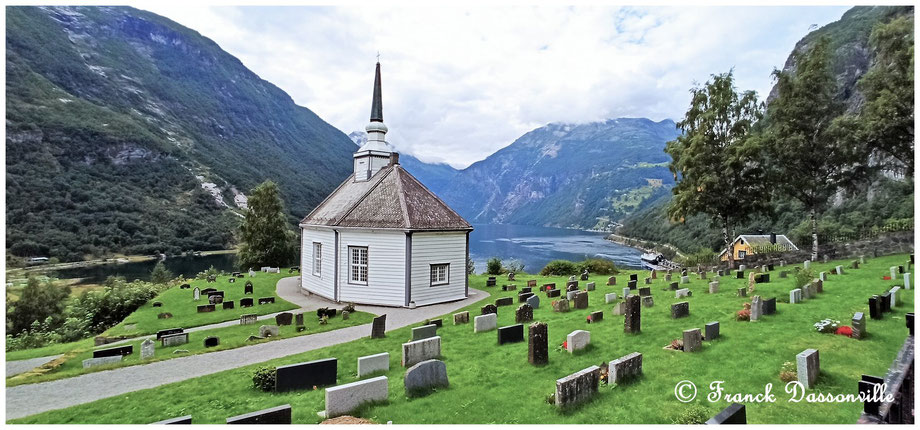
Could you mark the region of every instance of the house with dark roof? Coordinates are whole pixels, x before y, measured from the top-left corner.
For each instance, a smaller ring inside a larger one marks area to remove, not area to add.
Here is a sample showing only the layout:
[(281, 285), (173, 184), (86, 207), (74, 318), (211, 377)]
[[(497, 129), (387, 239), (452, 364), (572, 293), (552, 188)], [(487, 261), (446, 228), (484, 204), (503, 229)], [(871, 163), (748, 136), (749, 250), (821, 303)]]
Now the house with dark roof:
[(385, 140), (387, 129), (383, 122), (380, 65), (378, 61), (376, 69), (370, 123), (366, 127), (369, 139), (353, 155), (354, 172), (301, 221), (301, 287), (304, 293), (315, 294), (339, 302), (405, 307), (421, 306), (463, 299), (469, 294), (466, 266), (471, 225), (401, 166), (398, 155)]
[[(752, 234), (740, 235), (733, 241), (734, 261), (743, 261), (747, 256), (756, 254), (765, 250), (778, 251), (785, 251), (798, 250), (795, 244), (784, 235), (772, 234)], [(728, 255), (724, 249), (720, 255), (720, 261), (728, 261)]]

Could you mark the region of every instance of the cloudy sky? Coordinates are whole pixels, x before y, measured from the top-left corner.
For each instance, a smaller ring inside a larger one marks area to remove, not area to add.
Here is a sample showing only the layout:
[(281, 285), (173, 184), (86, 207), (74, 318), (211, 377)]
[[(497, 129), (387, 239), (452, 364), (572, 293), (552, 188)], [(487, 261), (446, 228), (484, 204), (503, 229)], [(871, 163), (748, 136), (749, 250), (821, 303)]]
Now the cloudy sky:
[(813, 25), (822, 26), (839, 18), (848, 7), (671, 7), (563, 6), (441, 7), (368, 5), (335, 7), (295, 6), (271, 7), (190, 6), (179, 2), (144, 7), (200, 32), (240, 59), (249, 69), (288, 92), (297, 103), (307, 107), (344, 132), (363, 130), (369, 117), (374, 63), (379, 50), (383, 74), (384, 119), (389, 128), (388, 141), (401, 150), (431, 162), (446, 162), (460, 169), (489, 155), (528, 131), (551, 122), (587, 122), (619, 117), (679, 120), (689, 104), (689, 89), (696, 83), (705, 82), (711, 74), (734, 70), (739, 88), (755, 90), (764, 98), (772, 86), (770, 71), (782, 65), (794, 45)]

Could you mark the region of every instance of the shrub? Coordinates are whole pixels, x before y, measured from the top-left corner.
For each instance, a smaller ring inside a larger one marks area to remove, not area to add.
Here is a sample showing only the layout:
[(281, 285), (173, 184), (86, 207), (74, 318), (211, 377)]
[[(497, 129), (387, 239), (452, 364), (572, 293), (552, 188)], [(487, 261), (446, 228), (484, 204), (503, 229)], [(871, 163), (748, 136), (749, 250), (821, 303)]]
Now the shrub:
[(711, 414), (708, 409), (700, 405), (695, 404), (691, 405), (684, 409), (671, 419), (672, 424), (704, 424), (709, 418)]
[(522, 273), (525, 266), (523, 262), (517, 259), (510, 259), (505, 267), (505, 271), (512, 273)]
[(471, 258), (467, 256), (466, 263), (466, 273), (470, 275), (475, 274), (475, 264)]
[(254, 387), (262, 391), (273, 391), (275, 386), (276, 376), (276, 367), (260, 367), (255, 372), (252, 378)]
[(487, 262), (487, 274), (492, 275), (500, 275), (502, 272), (502, 260), (496, 257), (491, 257)]
[(563, 260), (553, 260), (546, 265), (540, 272), (540, 276), (567, 276), (574, 275), (579, 273), (577, 265), (571, 261)]
[(678, 258), (678, 263), (685, 267), (690, 267), (704, 265), (716, 265), (719, 261), (719, 254), (711, 249), (705, 248), (700, 248), (695, 252)]
[(582, 272), (585, 270), (592, 274), (603, 275), (614, 275), (620, 272), (619, 271), (613, 261), (599, 258), (590, 258), (592, 259), (587, 259), (577, 265), (577, 271)]
[(795, 284), (796, 288), (802, 288), (813, 280), (816, 276), (812, 269), (801, 269), (796, 271), (795, 276)]
[(156, 284), (165, 284), (170, 281), (173, 277), (173, 273), (166, 268), (162, 260), (157, 262), (151, 272), (150, 281)]
[(196, 275), (196, 279), (200, 280), (204, 280), (211, 276), (215, 277), (221, 274), (221, 272), (216, 269), (212, 264), (207, 270), (200, 272)]

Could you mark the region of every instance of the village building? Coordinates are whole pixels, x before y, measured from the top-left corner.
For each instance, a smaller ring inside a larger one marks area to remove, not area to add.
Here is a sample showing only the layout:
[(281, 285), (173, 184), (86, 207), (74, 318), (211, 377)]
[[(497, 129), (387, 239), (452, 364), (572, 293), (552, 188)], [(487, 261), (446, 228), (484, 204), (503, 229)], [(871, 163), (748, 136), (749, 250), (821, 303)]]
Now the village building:
[(400, 165), (398, 155), (384, 139), (388, 129), (383, 123), (380, 66), (378, 61), (376, 68), (370, 122), (366, 127), (368, 141), (353, 154), (354, 172), (308, 215), (301, 221), (301, 288), (304, 293), (311, 293), (339, 302), (405, 307), (421, 306), (464, 299), (468, 296), (467, 259), (472, 226)]
[[(734, 260), (744, 260), (747, 256), (754, 255), (765, 250), (784, 251), (799, 250), (785, 235), (771, 234), (740, 235), (733, 241)], [(720, 255), (720, 261), (728, 261), (728, 255), (724, 249)]]

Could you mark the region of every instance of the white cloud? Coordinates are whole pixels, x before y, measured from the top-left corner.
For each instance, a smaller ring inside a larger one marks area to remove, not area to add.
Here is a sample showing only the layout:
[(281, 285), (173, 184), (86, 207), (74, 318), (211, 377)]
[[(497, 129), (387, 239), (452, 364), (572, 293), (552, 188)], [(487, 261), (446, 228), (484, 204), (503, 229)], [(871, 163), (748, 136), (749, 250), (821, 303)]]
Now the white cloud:
[(823, 25), (839, 18), (847, 7), (673, 7), (543, 6), (461, 7), (389, 6), (378, 3), (339, 7), (254, 7), (153, 5), (148, 9), (198, 31), (238, 58), (254, 72), (288, 92), (297, 103), (307, 107), (344, 132), (363, 129), (369, 115), (375, 55), (380, 50), (383, 73), (384, 117), (389, 129), (388, 140), (425, 161), (445, 161), (459, 168), (483, 158), (526, 132), (550, 122), (587, 122), (617, 117), (680, 118), (689, 104), (689, 88), (733, 67), (740, 89), (754, 89), (765, 98), (772, 84), (769, 72), (783, 64), (795, 42), (806, 34), (810, 24)]

